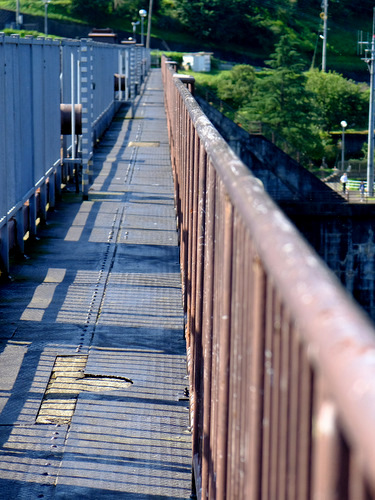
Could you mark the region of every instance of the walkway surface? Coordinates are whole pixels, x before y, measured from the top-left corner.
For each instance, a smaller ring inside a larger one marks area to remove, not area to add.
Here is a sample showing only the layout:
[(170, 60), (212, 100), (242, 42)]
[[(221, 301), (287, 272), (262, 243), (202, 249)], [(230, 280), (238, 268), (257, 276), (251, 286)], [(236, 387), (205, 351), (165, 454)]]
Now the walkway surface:
[(40, 239), (30, 248), (27, 260), (12, 267), (12, 281), (0, 287), (0, 496), (4, 499), (166, 499), (189, 498), (191, 481), (191, 449), (187, 402), (183, 392), (187, 382), (181, 287), (171, 167), (160, 70), (152, 70), (142, 95), (136, 102), (133, 116), (121, 109), (95, 154), (94, 163), (95, 178), (87, 201), (82, 202), (82, 197), (66, 190), (57, 210), (49, 216), (48, 225), (39, 232)]

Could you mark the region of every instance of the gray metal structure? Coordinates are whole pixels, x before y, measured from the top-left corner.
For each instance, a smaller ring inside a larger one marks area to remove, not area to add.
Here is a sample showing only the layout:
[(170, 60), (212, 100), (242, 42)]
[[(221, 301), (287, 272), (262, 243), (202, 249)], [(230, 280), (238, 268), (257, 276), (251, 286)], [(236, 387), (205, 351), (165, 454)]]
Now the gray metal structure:
[[(87, 197), (92, 174), (91, 167), (94, 146), (108, 126), (122, 102), (135, 97), (138, 82), (150, 66), (149, 50), (133, 45), (113, 45), (86, 40), (76, 41), (26, 37), (21, 39), (18, 35), (6, 36), (0, 33), (0, 269), (3, 274), (9, 271), (9, 251), (15, 247), (23, 253), (25, 235), (35, 236), (38, 221), (44, 218), (48, 209), (54, 206), (56, 193), (61, 189), (61, 178), (66, 165), (73, 164), (78, 168), (82, 164), (82, 196)], [(66, 104), (71, 106), (70, 135), (62, 140), (60, 106)], [(76, 104), (81, 106), (82, 133), (79, 138), (75, 129), (77, 121)], [(120, 79), (124, 76), (125, 86), (115, 90), (114, 79), (116, 74)]]

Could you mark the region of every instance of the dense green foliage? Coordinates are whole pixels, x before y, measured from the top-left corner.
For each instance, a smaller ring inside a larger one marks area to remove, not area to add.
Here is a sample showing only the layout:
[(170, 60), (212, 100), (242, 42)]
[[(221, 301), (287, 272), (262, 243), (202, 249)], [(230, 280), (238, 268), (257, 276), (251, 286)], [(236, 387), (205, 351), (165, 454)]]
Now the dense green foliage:
[(321, 129), (329, 131), (337, 128), (344, 116), (349, 128), (363, 128), (367, 126), (368, 114), (368, 106), (369, 92), (366, 86), (356, 84), (353, 80), (349, 80), (334, 72), (323, 73), (316, 70), (308, 73), (306, 89), (313, 93), (316, 113), (316, 121)]
[(221, 99), (227, 103), (232, 107), (237, 109), (244, 106), (249, 103), (254, 90), (254, 88), (256, 81), (256, 73), (253, 67), (248, 65), (235, 65), (231, 71), (229, 77), (225, 74), (217, 81), (217, 92)]
[[(321, 2), (317, 0), (153, 0), (152, 34), (165, 41), (173, 48), (172, 42), (184, 43), (186, 51), (204, 49), (225, 51), (233, 55), (234, 60), (245, 57), (260, 64), (269, 57), (281, 35), (292, 33), (298, 42), (299, 50), (306, 58), (306, 63), (309, 67), (313, 58), (318, 67), (320, 63), (322, 22), (321, 15)], [(365, 70), (356, 52), (358, 30), (371, 31), (373, 0), (363, 0), (356, 2), (349, 0), (329, 0), (328, 21), (329, 32), (327, 57), (328, 67), (343, 73), (350, 71)], [(115, 29), (131, 32), (131, 22), (139, 19), (138, 11), (142, 8), (148, 10), (150, 0), (51, 0), (48, 9), (48, 15), (52, 18), (69, 19), (88, 23), (97, 27), (111, 27)], [(44, 3), (40, 0), (23, 0), (20, 4), (22, 13), (44, 14)], [(15, 0), (0, 0), (0, 8), (15, 10)]]
[[(340, 127), (340, 121), (346, 119), (350, 128), (366, 128), (368, 111), (368, 89), (343, 76), (364, 79), (368, 77), (367, 69), (357, 52), (357, 30), (372, 31), (373, 0), (362, 0), (356, 3), (349, 0), (329, 0), (328, 22), (327, 73), (318, 72), (321, 60), (322, 42), (320, 37), (322, 33), (321, 2), (316, 0), (153, 0), (152, 34), (172, 45), (176, 41), (184, 44), (186, 51), (206, 49), (224, 51), (236, 60), (243, 56), (256, 64), (256, 68), (247, 64), (236, 65), (231, 71), (217, 73), (216, 81), (205, 84), (233, 110), (228, 114), (242, 123), (259, 120), (268, 125), (295, 147), (316, 159), (335, 155), (328, 133)], [(64, 19), (72, 18), (99, 27), (109, 26), (117, 30), (132, 31), (131, 22), (139, 19), (139, 9), (149, 9), (149, 0), (52, 0), (48, 10), (49, 16)], [(44, 8), (41, 0), (26, 0), (21, 3), (21, 12), (44, 15)], [(0, 0), (0, 7), (15, 9), (15, 0)]]
[(277, 134), (285, 139), (292, 147), (319, 163), (323, 157), (332, 162), (337, 154), (329, 133), (333, 130), (340, 130), (340, 123), (344, 118), (351, 129), (361, 129), (367, 127), (369, 90), (367, 85), (355, 83), (332, 71), (324, 73), (316, 69), (305, 70), (304, 61), (299, 52), (297, 41), (290, 36), (282, 36), (264, 70), (256, 72), (252, 66), (244, 65), (235, 66), (231, 71), (225, 71), (210, 79), (205, 76), (196, 75), (196, 79), (234, 110), (227, 112), (228, 116), (247, 128), (254, 122), (258, 121), (269, 126)]
[[(317, 131), (312, 121), (307, 118), (312, 115), (312, 96), (306, 87), (307, 76), (302, 72), (304, 68), (303, 61), (297, 51), (295, 45), (288, 36), (282, 36), (269, 63), (269, 69), (265, 71), (263, 77), (258, 79), (252, 98), (249, 103), (244, 105), (244, 113), (248, 118), (268, 124), (296, 148), (310, 154), (314, 151), (318, 151)], [(309, 137), (307, 143), (305, 137)]]

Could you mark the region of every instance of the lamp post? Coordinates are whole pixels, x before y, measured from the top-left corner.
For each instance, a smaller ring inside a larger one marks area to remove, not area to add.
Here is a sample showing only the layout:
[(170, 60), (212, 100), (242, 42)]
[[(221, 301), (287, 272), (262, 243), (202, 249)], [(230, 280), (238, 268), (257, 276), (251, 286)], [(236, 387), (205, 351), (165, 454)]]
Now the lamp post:
[(44, 26), (44, 33), (47, 37), (48, 33), (48, 13), (47, 15), (48, 8), (48, 4), (49, 4), (51, 0), (43, 0), (45, 9)]
[(141, 44), (144, 45), (144, 19), (147, 15), (147, 11), (145, 9), (141, 9), (140, 11), (139, 9), (139, 14), (141, 18)]
[(345, 152), (345, 130), (347, 126), (347, 122), (344, 120), (340, 122), (342, 129), (342, 142), (341, 161), (341, 166), (342, 170), (344, 170)]
[(131, 22), (133, 29), (133, 36), (135, 43), (136, 41), (136, 27), (139, 23), (139, 21), (134, 21), (132, 22)]

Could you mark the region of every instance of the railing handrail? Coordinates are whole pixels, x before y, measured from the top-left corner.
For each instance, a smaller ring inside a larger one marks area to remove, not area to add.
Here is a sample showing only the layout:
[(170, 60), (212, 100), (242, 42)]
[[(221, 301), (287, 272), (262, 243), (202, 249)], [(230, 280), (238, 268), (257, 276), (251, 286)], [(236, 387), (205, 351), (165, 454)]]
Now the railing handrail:
[[(220, 209), (219, 196), (228, 197), (228, 207), (212, 217), (222, 217), (229, 212), (228, 220), (221, 229), (225, 232), (229, 223), (229, 239), (237, 224), (243, 224), (246, 233), (238, 239), (245, 239), (249, 235), (255, 255), (247, 266), (252, 266), (260, 260), (266, 282), (272, 283), (272, 296), (280, 297), (271, 308), (279, 308), (289, 319), (287, 323), (288, 336), (295, 335), (305, 352), (319, 391), (311, 387), (312, 413), (308, 435), (301, 438), (311, 442), (308, 455), (313, 462), (309, 469), (310, 493), (331, 491), (336, 479), (328, 478), (336, 464), (325, 461), (326, 471), (318, 464), (330, 454), (337, 462), (337, 435), (341, 435), (348, 445), (365, 484), (375, 487), (375, 381), (375, 332), (373, 324), (343, 288), (333, 274), (304, 240), (292, 224), (266, 193), (261, 184), (231, 150), (200, 109), (195, 100), (183, 84), (176, 79), (170, 79), (171, 71), (164, 67), (164, 79), (166, 83), (166, 101), (169, 117), (177, 182), (177, 202), (180, 207), (183, 276), (185, 276), (188, 344), (191, 358), (192, 419), (196, 426), (201, 412), (207, 411), (203, 403), (204, 395), (195, 388), (201, 386), (200, 378), (206, 376), (196, 353), (207, 350), (199, 344), (205, 337), (205, 327), (197, 328), (195, 314), (202, 297), (208, 300), (204, 287), (196, 290), (191, 282), (205, 280), (194, 275), (200, 263), (193, 263), (200, 251), (194, 244), (198, 244), (201, 224), (207, 229), (207, 209), (205, 205), (208, 194), (196, 189), (202, 180), (193, 180), (197, 168), (201, 174), (205, 168), (200, 162), (198, 167), (190, 156), (203, 146), (207, 159), (204, 164), (213, 167), (222, 188), (216, 195), (216, 203)], [(228, 484), (214, 485), (215, 481), (227, 481), (229, 457), (206, 458), (204, 446), (200, 447), (193, 425), (193, 442), (197, 443), (195, 449), (195, 471), (198, 490), (208, 459), (209, 479), (204, 479), (202, 498), (206, 498), (209, 483), (211, 498), (222, 498)], [(236, 307), (242, 309), (251, 308), (253, 304), (229, 303), (238, 292), (225, 290), (232, 299), (223, 297), (216, 291), (216, 300), (226, 319), (217, 320), (215, 334), (220, 337), (222, 328), (229, 330), (227, 341), (231, 345), (237, 335), (231, 317)], [(275, 324), (267, 327), (268, 313), (266, 304), (264, 310), (252, 312), (257, 317), (262, 316), (260, 331), (279, 329), (277, 317), (272, 320)], [(229, 283), (233, 283), (236, 261), (229, 263), (219, 261), (222, 274), (230, 273)], [(182, 103), (173, 102), (171, 86), (176, 88)], [(251, 491), (258, 479), (250, 475), (253, 485), (245, 485), (246, 491)], [(183, 124), (185, 112), (190, 117), (185, 129)], [(274, 375), (267, 390), (273, 394)], [(218, 351), (225, 356), (233, 355), (220, 350), (220, 339)], [(233, 252), (236, 244), (232, 241), (229, 252)], [(265, 431), (260, 421), (259, 434)], [(224, 421), (229, 421), (233, 418), (230, 413)], [(272, 360), (277, 358), (276, 350), (272, 355)], [(199, 212), (203, 205), (206, 215)], [(262, 295), (257, 300), (268, 300)], [(228, 360), (223, 366), (232, 366)], [(219, 440), (221, 436), (217, 435), (211, 438)], [(332, 498), (327, 495), (315, 498)], [(218, 455), (225, 452), (225, 445)], [(220, 404), (216, 411), (220, 414)]]

